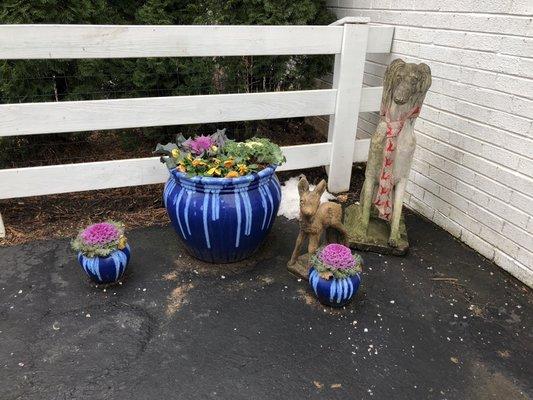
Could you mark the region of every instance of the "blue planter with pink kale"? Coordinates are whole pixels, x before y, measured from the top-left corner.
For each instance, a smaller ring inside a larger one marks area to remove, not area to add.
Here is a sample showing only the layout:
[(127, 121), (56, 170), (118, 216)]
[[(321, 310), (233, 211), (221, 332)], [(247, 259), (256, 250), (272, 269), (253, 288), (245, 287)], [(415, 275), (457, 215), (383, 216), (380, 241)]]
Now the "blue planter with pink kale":
[(77, 258), (79, 263), (87, 275), (95, 282), (99, 284), (107, 284), (114, 283), (120, 280), (123, 276), (130, 259), (130, 249), (124, 231), (124, 223), (113, 221), (105, 221), (92, 224), (80, 231), (71, 244), (72, 248), (77, 252)]
[(236, 178), (221, 178), (198, 176), (191, 177), (186, 174), (173, 169), (164, 189), (163, 200), (174, 229), (190, 253), (200, 260), (213, 263), (228, 263), (242, 260), (252, 255), (263, 242), (271, 229), (278, 211), (281, 198), (280, 184), (275, 174), (275, 166), (268, 166), (261, 171)]
[(348, 304), (356, 294), (359, 288), (361, 281), (360, 273), (344, 278), (338, 279), (334, 278), (330, 279), (323, 279), (315, 268), (311, 267), (309, 271), (309, 283), (319, 301), (323, 304), (333, 307), (342, 307)]
[(342, 307), (348, 304), (356, 294), (361, 283), (361, 273), (363, 264), (363, 260), (361, 256), (357, 254), (352, 254), (351, 249), (342, 244), (336, 243), (331, 243), (318, 249), (310, 258), (310, 267), (308, 277), (309, 283), (318, 300), (323, 304), (333, 307)]
[(86, 273), (95, 283), (102, 284), (117, 283), (123, 276), (130, 259), (130, 246), (126, 244), (126, 247), (122, 249), (118, 249), (114, 251), (106, 257), (87, 257), (80, 252), (78, 255), (78, 261)]

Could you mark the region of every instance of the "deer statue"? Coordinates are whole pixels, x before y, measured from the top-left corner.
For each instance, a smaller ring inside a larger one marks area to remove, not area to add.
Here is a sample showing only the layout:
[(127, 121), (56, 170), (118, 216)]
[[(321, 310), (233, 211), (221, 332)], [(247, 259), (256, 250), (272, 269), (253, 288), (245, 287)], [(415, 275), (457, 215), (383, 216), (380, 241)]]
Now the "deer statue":
[(410, 170), (416, 143), (414, 128), (415, 121), (419, 114), (425, 96), (431, 84), (431, 71), (428, 65), (424, 64), (405, 63), (402, 59), (396, 59), (387, 67), (384, 78), (382, 100), (380, 113), (381, 118), (371, 139), (368, 159), (360, 202), (362, 208), (361, 219), (361, 232), (367, 233), (372, 204), (374, 205), (380, 218), (390, 223), (390, 232), (388, 243), (390, 247), (397, 247), (400, 237), (399, 228), (405, 190)]
[(300, 199), (300, 231), (296, 241), (295, 247), (288, 265), (294, 265), (299, 257), (301, 248), (305, 240), (308, 239), (308, 253), (312, 254), (318, 249), (323, 232), (325, 231), (326, 235), (326, 241), (329, 243), (346, 243), (347, 237), (347, 233), (342, 223), (342, 209), (340, 204), (329, 202), (321, 203), (320, 199), (326, 188), (327, 183), (324, 179), (319, 183), (313, 191), (309, 191), (309, 184), (306, 178), (302, 177), (298, 184), (298, 188)]

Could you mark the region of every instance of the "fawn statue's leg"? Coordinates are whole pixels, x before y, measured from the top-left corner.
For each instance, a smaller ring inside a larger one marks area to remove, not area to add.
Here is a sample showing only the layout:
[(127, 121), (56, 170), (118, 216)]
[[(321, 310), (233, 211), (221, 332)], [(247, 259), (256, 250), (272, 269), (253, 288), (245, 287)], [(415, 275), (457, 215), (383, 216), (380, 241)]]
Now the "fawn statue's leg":
[(300, 231), (296, 241), (294, 249), (290, 260), (287, 265), (294, 265), (296, 262), (300, 254), (300, 250), (302, 245), (305, 240), (307, 235), (302, 231)]
[(400, 237), (399, 226), (402, 213), (403, 203), (403, 199), (405, 192), (407, 182), (407, 178), (401, 178), (394, 188), (394, 197), (393, 210), (391, 222), (391, 227), (389, 239), (388, 244), (393, 247), (397, 247), (399, 242)]
[(311, 255), (315, 253), (319, 246), (319, 242), (321, 237), (321, 233), (317, 234), (313, 234), (309, 236), (309, 240), (308, 251), (309, 255)]
[[(348, 239), (348, 233), (342, 222), (338, 221), (339, 222), (332, 223), (332, 225), (326, 229), (326, 235), (327, 243), (337, 243), (347, 245)], [(335, 233), (333, 236), (332, 232)]]

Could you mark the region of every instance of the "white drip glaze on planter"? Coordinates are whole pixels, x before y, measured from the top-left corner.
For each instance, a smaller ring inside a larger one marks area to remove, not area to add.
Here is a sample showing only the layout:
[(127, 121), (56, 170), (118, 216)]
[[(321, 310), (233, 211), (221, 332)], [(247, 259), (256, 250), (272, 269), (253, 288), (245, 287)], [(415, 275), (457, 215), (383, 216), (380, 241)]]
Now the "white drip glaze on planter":
[(120, 270), (122, 265), (126, 265), (127, 259), (126, 255), (123, 251), (119, 250), (114, 252), (110, 255), (114, 262), (116, 275), (115, 280), (118, 280), (120, 275)]
[(87, 273), (92, 273), (93, 275), (97, 275), (98, 279), (102, 280), (99, 269), (99, 260), (97, 257), (93, 258), (89, 258), (84, 256), (82, 258), (82, 264)]
[(185, 205), (184, 215), (185, 219), (185, 222), (188, 234), (191, 236), (191, 231), (189, 223), (189, 209), (191, 198), (191, 192), (189, 189), (185, 189), (185, 190), (187, 194)]
[(261, 231), (265, 229), (266, 220), (268, 211), (268, 209), (266, 201), (266, 196), (263, 190), (262, 191), (262, 187), (258, 187), (261, 199), (261, 203), (263, 210), (263, 219), (261, 227)]
[(270, 226), (273, 215), (274, 207), (273, 201), (272, 194), (268, 185), (265, 185), (264, 188), (263, 188), (266, 194), (269, 201), (270, 205), (269, 215), (268, 222), (267, 226)]
[(237, 188), (234, 190), (235, 206), (236, 213), (237, 219), (237, 229), (236, 236), (235, 247), (238, 248), (240, 243), (241, 221), (241, 209), (239, 192)]
[(185, 191), (185, 189), (180, 189), (178, 195), (174, 197), (176, 203), (175, 206), (176, 216), (179, 227), (183, 237), (186, 238), (186, 237), (182, 224), (179, 212), (179, 205), (181, 201), (183, 194)]
[(252, 208), (250, 203), (250, 199), (247, 192), (241, 191), (239, 193), (242, 199), (244, 207), (245, 219), (245, 224), (244, 235), (249, 236), (251, 232), (252, 220), (253, 217), (252, 212)]
[(208, 226), (208, 214), (210, 195), (209, 190), (205, 190), (204, 197), (202, 207), (202, 215), (203, 221), (204, 235), (206, 243), (207, 248), (211, 248), (209, 233)]

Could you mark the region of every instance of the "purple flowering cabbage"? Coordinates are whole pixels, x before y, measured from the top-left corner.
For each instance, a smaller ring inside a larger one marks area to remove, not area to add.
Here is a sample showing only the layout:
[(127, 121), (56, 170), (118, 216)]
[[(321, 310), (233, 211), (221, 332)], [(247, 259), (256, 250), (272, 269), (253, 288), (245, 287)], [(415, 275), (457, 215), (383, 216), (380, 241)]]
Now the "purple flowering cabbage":
[(318, 249), (316, 253), (311, 257), (310, 262), (311, 264), (323, 278), (328, 279), (332, 277), (339, 279), (343, 279), (356, 274), (362, 270), (362, 258), (357, 254), (353, 254), (349, 248), (341, 244), (332, 243)]
[(343, 245), (334, 243), (328, 245), (324, 247), (320, 253), (318, 254), (318, 258), (325, 264), (331, 267), (339, 269), (348, 269), (353, 267), (355, 262), (350, 249)]
[(88, 257), (106, 257), (114, 251), (120, 248), (120, 249), (126, 246), (126, 239), (124, 235), (124, 226), (122, 223), (113, 221), (106, 221), (93, 224), (80, 231), (76, 238), (72, 241), (71, 245), (74, 250), (83, 254)]
[(182, 146), (185, 150), (190, 151), (194, 155), (201, 155), (205, 152), (209, 150), (216, 143), (211, 136), (200, 135), (193, 139), (189, 139), (183, 142)]
[(89, 245), (98, 245), (106, 244), (110, 242), (115, 241), (119, 239), (120, 235), (119, 229), (113, 224), (108, 222), (102, 222), (91, 225), (84, 229), (81, 233), (81, 237), (84, 242)]

